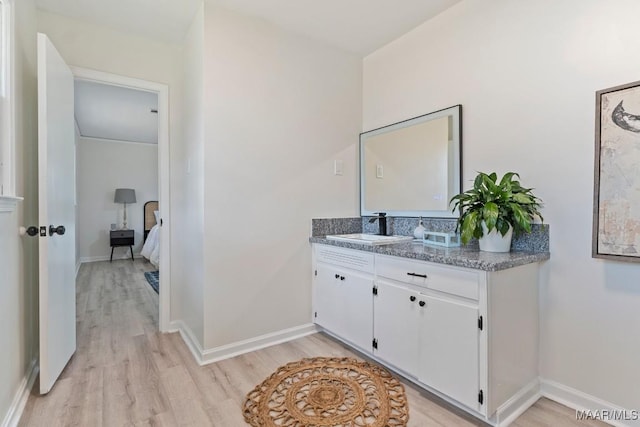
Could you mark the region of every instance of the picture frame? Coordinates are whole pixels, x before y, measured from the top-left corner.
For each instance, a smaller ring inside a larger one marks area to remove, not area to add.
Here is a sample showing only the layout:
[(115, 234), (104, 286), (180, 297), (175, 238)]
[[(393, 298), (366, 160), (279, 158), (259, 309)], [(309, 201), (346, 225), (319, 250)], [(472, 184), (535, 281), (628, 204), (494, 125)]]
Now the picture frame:
[(629, 262), (640, 262), (640, 81), (601, 90), (596, 92), (594, 189), (592, 247), (592, 257)]

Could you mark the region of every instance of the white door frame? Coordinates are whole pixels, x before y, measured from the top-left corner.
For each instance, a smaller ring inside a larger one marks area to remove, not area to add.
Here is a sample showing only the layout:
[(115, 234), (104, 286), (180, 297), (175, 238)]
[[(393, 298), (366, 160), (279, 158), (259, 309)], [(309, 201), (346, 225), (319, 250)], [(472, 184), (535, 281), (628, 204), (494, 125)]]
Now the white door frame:
[(161, 269), (159, 292), (159, 331), (164, 332), (170, 331), (170, 302), (171, 288), (170, 279), (171, 275), (170, 268), (170, 236), (170, 171), (169, 160), (170, 156), (169, 123), (169, 85), (73, 66), (69, 66), (75, 78), (79, 80), (95, 82), (158, 93), (158, 144), (159, 204), (163, 225), (160, 229), (160, 271)]

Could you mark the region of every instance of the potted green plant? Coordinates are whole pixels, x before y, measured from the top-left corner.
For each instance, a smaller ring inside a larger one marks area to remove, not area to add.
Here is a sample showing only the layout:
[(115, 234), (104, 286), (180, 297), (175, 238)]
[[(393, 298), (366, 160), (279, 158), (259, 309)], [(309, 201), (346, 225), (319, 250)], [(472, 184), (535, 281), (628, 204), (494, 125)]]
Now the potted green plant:
[(498, 183), (496, 173), (487, 174), (480, 172), (475, 179), (473, 188), (455, 196), (450, 201), (453, 205), (452, 213), (459, 209), (460, 213), (458, 220), (456, 231), (460, 230), (462, 243), (466, 244), (474, 237), (479, 239), (480, 250), (492, 252), (509, 252), (513, 232), (519, 234), (523, 232), (530, 233), (532, 221), (537, 217), (543, 219), (539, 211), (542, 201), (532, 193), (532, 189), (522, 187), (519, 181), (519, 174), (512, 172), (507, 172)]

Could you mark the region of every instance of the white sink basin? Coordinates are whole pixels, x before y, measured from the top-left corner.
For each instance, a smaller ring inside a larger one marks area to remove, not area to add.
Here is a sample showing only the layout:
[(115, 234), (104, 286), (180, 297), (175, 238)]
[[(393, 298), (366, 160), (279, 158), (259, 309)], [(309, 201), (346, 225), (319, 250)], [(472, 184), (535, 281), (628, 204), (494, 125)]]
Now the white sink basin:
[(413, 237), (409, 236), (388, 236), (358, 233), (357, 233), (355, 234), (331, 235), (327, 235), (326, 238), (330, 240), (335, 240), (368, 245), (381, 245), (399, 243), (413, 240)]

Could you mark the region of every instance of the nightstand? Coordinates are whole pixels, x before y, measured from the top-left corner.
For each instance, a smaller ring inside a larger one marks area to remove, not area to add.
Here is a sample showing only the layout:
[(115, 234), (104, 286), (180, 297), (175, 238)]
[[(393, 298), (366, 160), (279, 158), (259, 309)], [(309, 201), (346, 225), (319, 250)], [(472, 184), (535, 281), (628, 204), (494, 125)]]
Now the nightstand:
[(114, 248), (117, 247), (129, 246), (131, 253), (131, 259), (134, 260), (132, 247), (134, 244), (134, 230), (111, 230), (110, 233), (110, 237), (111, 255), (110, 262), (112, 261)]

